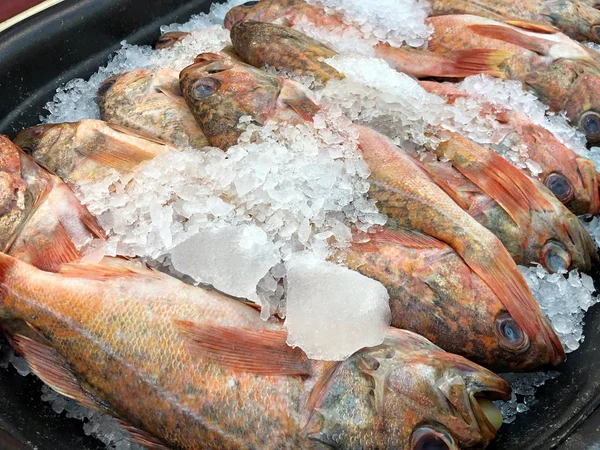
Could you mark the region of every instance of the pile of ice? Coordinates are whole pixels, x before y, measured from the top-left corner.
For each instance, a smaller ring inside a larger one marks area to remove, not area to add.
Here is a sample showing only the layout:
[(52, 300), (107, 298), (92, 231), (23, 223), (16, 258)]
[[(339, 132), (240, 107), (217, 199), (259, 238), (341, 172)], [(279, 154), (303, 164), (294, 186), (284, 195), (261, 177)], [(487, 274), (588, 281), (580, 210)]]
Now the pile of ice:
[[(397, 47), (405, 43), (414, 47), (419, 47), (425, 44), (433, 31), (432, 27), (425, 24), (425, 20), (428, 16), (430, 9), (426, 1), (412, 0), (379, 0), (374, 8), (372, 3), (361, 0), (308, 0), (308, 3), (321, 4), (327, 12), (333, 11), (342, 14), (346, 23), (357, 28), (364, 39), (385, 42)], [(337, 28), (335, 32), (341, 32)]]
[[(262, 127), (248, 124), (239, 144), (230, 148), (227, 153), (218, 150), (173, 152), (161, 155), (142, 165), (133, 173), (125, 175), (114, 174), (98, 182), (81, 182), (76, 187), (77, 195), (96, 217), (109, 235), (108, 254), (139, 257), (161, 265), (176, 274), (187, 275), (199, 283), (209, 284), (230, 295), (247, 298), (261, 304), (265, 318), (276, 312), (285, 315), (281, 279), (286, 275), (281, 265), (295, 253), (308, 251), (325, 261), (335, 250), (345, 248), (351, 240), (351, 228), (366, 231), (370, 226), (384, 224), (387, 218), (379, 213), (374, 202), (366, 199), (369, 170), (357, 149), (356, 137), (338, 110), (331, 109), (315, 118), (314, 125), (281, 125), (271, 122)], [(360, 303), (365, 300), (353, 297), (346, 300)]]
[(543, 385), (549, 380), (555, 379), (559, 376), (558, 372), (551, 371), (549, 372), (515, 373), (499, 374), (503, 378), (510, 384), (512, 391), (511, 399), (507, 401), (496, 401), (495, 403), (500, 409), (502, 413), (504, 423), (513, 423), (518, 413), (522, 413), (527, 411), (538, 401), (535, 397), (536, 389)]
[(584, 220), (580, 220), (584, 227), (588, 232), (593, 239), (597, 247), (600, 248), (600, 219), (598, 216), (594, 216), (591, 221)]
[(550, 274), (542, 266), (528, 267), (518, 266), (535, 298), (557, 334), (566, 352), (571, 352), (578, 349), (583, 338), (583, 319), (586, 311), (600, 300), (594, 293), (595, 289), (592, 278), (588, 275), (574, 270)]

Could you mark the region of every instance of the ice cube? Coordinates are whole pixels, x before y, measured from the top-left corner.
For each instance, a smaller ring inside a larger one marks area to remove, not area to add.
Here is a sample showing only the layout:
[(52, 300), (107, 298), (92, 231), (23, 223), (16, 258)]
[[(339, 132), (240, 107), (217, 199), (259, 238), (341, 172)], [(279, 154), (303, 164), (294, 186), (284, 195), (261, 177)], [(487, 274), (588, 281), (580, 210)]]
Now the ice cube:
[(380, 283), (348, 269), (330, 262), (321, 260), (310, 254), (296, 254), (287, 263), (287, 309), (285, 325), (288, 331), (288, 344), (300, 347), (310, 358), (322, 360), (343, 360), (361, 348), (379, 345), (383, 340), (391, 319), (388, 293)]

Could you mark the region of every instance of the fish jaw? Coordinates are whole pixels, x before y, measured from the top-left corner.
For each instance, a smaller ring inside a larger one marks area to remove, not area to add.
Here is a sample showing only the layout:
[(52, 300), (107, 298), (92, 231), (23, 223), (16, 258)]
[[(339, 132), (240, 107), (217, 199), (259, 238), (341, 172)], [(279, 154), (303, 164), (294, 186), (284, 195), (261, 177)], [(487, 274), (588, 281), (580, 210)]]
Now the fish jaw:
[(155, 44), (155, 49), (160, 50), (170, 48), (179, 42), (180, 42), (186, 37), (191, 34), (187, 32), (182, 32), (172, 31), (164, 34), (159, 38)]
[(246, 20), (236, 22), (231, 29), (231, 40), (236, 51), (247, 63), (257, 67), (268, 65), (282, 71), (298, 73), (305, 76), (314, 76), (319, 82), (324, 83), (333, 78), (340, 79), (344, 76), (322, 60), (337, 55), (333, 50), (317, 41), (293, 29), (269, 23)]
[(194, 64), (184, 69), (180, 75), (180, 85), (186, 101), (210, 144), (221, 149), (226, 149), (236, 144), (243, 131), (238, 125), (242, 116), (249, 116), (260, 125), (264, 124), (276, 108), (279, 95), (282, 88), (282, 80), (278, 77), (269, 74), (221, 55), (204, 53), (198, 56)]
[[(477, 420), (481, 416), (476, 405), (470, 404), (476, 395), (493, 399), (508, 397), (510, 390), (507, 383), (492, 373), (459, 356), (448, 354), (418, 335), (404, 330), (390, 329), (386, 340), (381, 346), (361, 350), (338, 366), (307, 427), (312, 438), (329, 445), (344, 447), (353, 447), (346, 440), (348, 435), (359, 436), (359, 441), (369, 448), (411, 448), (411, 441), (424, 424), (434, 429), (451, 448), (483, 446), (493, 438), (496, 430), (485, 420)], [(342, 411), (353, 404), (351, 415)], [(460, 407), (458, 415), (456, 405)]]

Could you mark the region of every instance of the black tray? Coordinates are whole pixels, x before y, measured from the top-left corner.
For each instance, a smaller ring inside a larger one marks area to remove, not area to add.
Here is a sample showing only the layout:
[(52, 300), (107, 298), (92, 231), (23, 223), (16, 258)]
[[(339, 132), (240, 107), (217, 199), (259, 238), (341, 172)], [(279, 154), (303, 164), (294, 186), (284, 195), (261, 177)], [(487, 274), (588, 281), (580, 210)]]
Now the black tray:
[[(160, 25), (186, 21), (193, 13), (206, 12), (212, 2), (208, 0), (68, 0), (24, 21), (0, 34), (0, 132), (12, 136), (22, 128), (37, 124), (44, 105), (53, 98), (56, 88), (73, 78), (87, 78), (106, 62), (110, 53), (118, 49), (122, 40), (137, 44), (152, 44), (158, 36)], [(600, 306), (596, 305), (586, 316), (585, 341), (576, 353), (569, 355), (567, 362), (559, 368), (560, 376), (541, 387), (536, 395), (540, 401), (526, 413), (519, 415), (514, 424), (503, 426), (492, 449), (550, 449), (558, 446), (565, 450), (600, 447), (600, 411), (584, 423), (600, 404)], [(40, 382), (32, 376), (22, 378), (12, 370), (0, 370), (0, 449), (33, 450), (94, 450), (104, 448), (99, 442), (84, 435), (81, 422), (56, 415), (47, 404), (40, 400)], [(595, 282), (600, 286), (600, 276), (594, 275)]]

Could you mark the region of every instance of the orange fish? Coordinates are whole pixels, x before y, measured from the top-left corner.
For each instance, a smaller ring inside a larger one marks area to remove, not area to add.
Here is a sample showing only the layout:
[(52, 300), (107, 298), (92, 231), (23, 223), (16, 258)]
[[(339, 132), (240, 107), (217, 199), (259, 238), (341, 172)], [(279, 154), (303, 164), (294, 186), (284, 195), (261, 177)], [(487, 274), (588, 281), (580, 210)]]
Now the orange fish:
[(534, 23), (540, 27), (546, 27), (552, 32), (554, 26), (570, 37), (580, 41), (589, 41), (600, 42), (600, 11), (594, 8), (595, 4), (586, 4), (586, 0), (555, 0), (535, 1), (519, 0), (515, 1), (503, 0), (480, 1), (462, 0), (430, 0), (428, 3), (431, 8), (431, 16), (458, 14), (470, 14), (480, 16), (499, 21)]
[[(502, 301), (508, 311), (528, 336), (532, 345), (545, 347), (546, 357), (539, 362), (557, 364), (564, 359), (563, 349), (555, 334), (543, 316), (511, 257), (499, 240), (464, 211), (434, 183), (424, 170), (407, 154), (401, 151), (386, 137), (364, 126), (355, 126), (363, 158), (371, 170), (369, 195), (379, 202), (381, 212), (388, 215), (397, 227), (421, 231), (450, 245)], [(237, 126), (240, 117), (248, 115), (261, 125), (269, 118), (289, 123), (309, 122), (319, 108), (306, 95), (301, 86), (221, 55), (203, 54), (196, 58), (198, 62), (181, 71), (180, 78), (183, 94), (211, 144), (225, 149), (235, 144), (241, 132)]]
[(48, 124), (28, 128), (18, 133), (14, 142), (30, 154), (37, 162), (55, 173), (72, 187), (80, 180), (102, 180), (114, 171), (126, 174), (142, 162), (171, 150), (164, 142), (124, 127), (97, 120), (84, 120), (76, 123)]
[(343, 362), (309, 361), (301, 351), (285, 345), (286, 333), (279, 321), (264, 322), (255, 308), (212, 291), (187, 285), (166, 275), (120, 260), (106, 259), (104, 265), (72, 264), (63, 266), (59, 274), (47, 273), (0, 253), (0, 287), (6, 295), (0, 300), (2, 316), (25, 320), (48, 341), (46, 345), (17, 334), (12, 341), (29, 362), (33, 372), (54, 389), (84, 405), (116, 416), (135, 441), (149, 448), (198, 449), (285, 448), (325, 449), (330, 448), (425, 448), (433, 443), (439, 448), (484, 447), (492, 440), (502, 417), (490, 400), (508, 398), (510, 389), (505, 380), (461, 357), (446, 353), (424, 338), (407, 331), (391, 329), (382, 345), (361, 350)]
[(140, 69), (110, 77), (100, 86), (98, 93), (98, 101), (102, 120), (133, 129), (179, 147), (203, 148), (207, 145), (207, 141), (186, 104), (179, 89), (178, 72), (171, 69), (161, 69), (154, 71)]
[(174, 31), (165, 33), (156, 41), (155, 45), (155, 49), (160, 50), (170, 48), (190, 34), (186, 32), (172, 32)]

